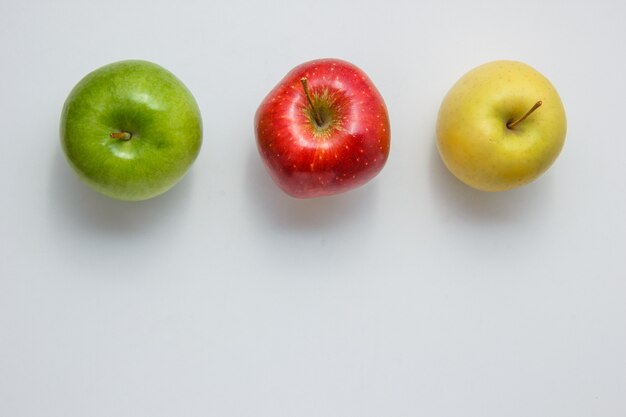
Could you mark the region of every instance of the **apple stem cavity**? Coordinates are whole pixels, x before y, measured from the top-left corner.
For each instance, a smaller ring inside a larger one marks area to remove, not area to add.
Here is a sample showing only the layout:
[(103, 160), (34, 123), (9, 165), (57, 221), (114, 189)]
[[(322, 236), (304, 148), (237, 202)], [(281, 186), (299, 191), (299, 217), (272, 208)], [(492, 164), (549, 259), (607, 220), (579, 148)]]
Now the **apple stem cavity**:
[(528, 111), (522, 116), (518, 119), (512, 122), (509, 122), (505, 125), (510, 129), (514, 129), (518, 124), (522, 122), (528, 117), (538, 108), (542, 105), (542, 101), (537, 101), (529, 111)]
[(312, 110), (316, 124), (320, 127), (324, 126), (324, 121), (315, 107), (310, 96), (308, 87), (308, 83), (307, 79), (303, 77), (300, 81), (301, 81), (304, 91), (305, 95), (310, 106)]
[(114, 132), (110, 134), (110, 137), (114, 139), (122, 140), (123, 141), (127, 141), (131, 139), (132, 138), (132, 134), (128, 132), (123, 131), (121, 132)]

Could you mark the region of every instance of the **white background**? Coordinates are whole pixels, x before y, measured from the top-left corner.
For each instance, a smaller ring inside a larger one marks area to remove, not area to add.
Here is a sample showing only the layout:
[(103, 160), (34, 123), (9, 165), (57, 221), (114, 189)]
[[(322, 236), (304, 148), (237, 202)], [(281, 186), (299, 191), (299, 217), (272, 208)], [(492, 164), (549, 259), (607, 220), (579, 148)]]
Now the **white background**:
[[(0, 416), (141, 416), (370, 417), (437, 416), (616, 416), (626, 416), (626, 140), (623, 127), (626, 113), (625, 3), (618, 1), (449, 1), (433, 6), (411, 1), (193, 2), (154, 1), (44, 2), (0, 0), (0, 189)], [(59, 116), (66, 96), (80, 78), (101, 65), (127, 58), (147, 59), (167, 67), (187, 84), (199, 102), (205, 126), (203, 148), (189, 175), (169, 193), (144, 203), (126, 203), (100, 196), (81, 184), (66, 164), (58, 141)], [(386, 168), (369, 185), (341, 196), (300, 202), (281, 194), (265, 172), (254, 145), (253, 114), (265, 94), (296, 64), (319, 57), (339, 57), (357, 64), (372, 78), (387, 102), (392, 126), (392, 150)], [(542, 71), (559, 90), (568, 114), (568, 134), (563, 153), (547, 174), (528, 187), (500, 194), (479, 193), (461, 184), (444, 169), (433, 144), (437, 109), (446, 91), (464, 72), (482, 63), (502, 58), (521, 60)]]

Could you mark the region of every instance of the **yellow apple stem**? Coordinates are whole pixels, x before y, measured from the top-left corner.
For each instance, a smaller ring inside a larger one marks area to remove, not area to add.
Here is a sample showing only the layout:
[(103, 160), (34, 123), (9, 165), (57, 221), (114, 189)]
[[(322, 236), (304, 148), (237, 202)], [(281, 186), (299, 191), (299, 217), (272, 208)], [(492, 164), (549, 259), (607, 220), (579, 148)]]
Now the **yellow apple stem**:
[(307, 79), (303, 77), (300, 81), (301, 81), (307, 100), (312, 110), (314, 115), (315, 121), (320, 128), (323, 124), (323, 121), (320, 115), (317, 110), (314, 106), (308, 90), (308, 84)]
[(123, 131), (124, 132), (114, 132), (110, 134), (110, 137), (114, 139), (118, 139), (120, 140), (127, 141), (131, 139), (132, 135), (131, 133)]
[(509, 122), (506, 124), (507, 128), (512, 129), (516, 127), (517, 125), (523, 121), (529, 116), (538, 108), (542, 105), (542, 101), (537, 101), (530, 110), (523, 115), (523, 116), (516, 120), (512, 122)]

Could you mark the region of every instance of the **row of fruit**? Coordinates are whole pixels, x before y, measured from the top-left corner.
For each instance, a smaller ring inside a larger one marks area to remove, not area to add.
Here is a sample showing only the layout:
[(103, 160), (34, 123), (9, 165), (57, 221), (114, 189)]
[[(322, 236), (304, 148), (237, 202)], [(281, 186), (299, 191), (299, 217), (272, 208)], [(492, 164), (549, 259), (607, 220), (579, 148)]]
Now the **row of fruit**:
[[(182, 178), (198, 155), (202, 140), (202, 119), (196, 100), (183, 83), (167, 70), (150, 62), (133, 60), (117, 62), (100, 68), (85, 76), (74, 88), (65, 102), (61, 119), (61, 140), (67, 159), (78, 175), (95, 190), (114, 198), (126, 200), (142, 200), (154, 197), (168, 190)], [(380, 172), (388, 159), (390, 144), (390, 127), (388, 113), (383, 98), (367, 75), (353, 64), (338, 59), (321, 59), (299, 65), (287, 74), (260, 104), (254, 120), (257, 147), (271, 177), (282, 190), (294, 197), (307, 198), (338, 194), (364, 184)], [(524, 185), (545, 172), (560, 153), (566, 134), (566, 116), (559, 94), (547, 79), (528, 65), (513, 61), (495, 61), (480, 66), (465, 74), (449, 91), (440, 107), (437, 123), (437, 145), (443, 161), (450, 171), (464, 183), (483, 191), (501, 191)]]

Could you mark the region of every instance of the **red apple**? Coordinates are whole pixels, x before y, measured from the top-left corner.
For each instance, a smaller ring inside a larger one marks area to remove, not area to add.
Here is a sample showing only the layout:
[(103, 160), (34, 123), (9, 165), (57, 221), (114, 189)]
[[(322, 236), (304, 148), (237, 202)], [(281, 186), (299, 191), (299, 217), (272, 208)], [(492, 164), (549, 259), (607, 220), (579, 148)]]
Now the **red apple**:
[(387, 160), (390, 144), (390, 130), (387, 110), (382, 97), (365, 73), (350, 63), (335, 59), (319, 59), (301, 64), (288, 73), (266, 97), (258, 108), (255, 118), (255, 127), (257, 143), (260, 154), (272, 178), (283, 191), (294, 197), (309, 198), (337, 194), (361, 186), (378, 174)]

